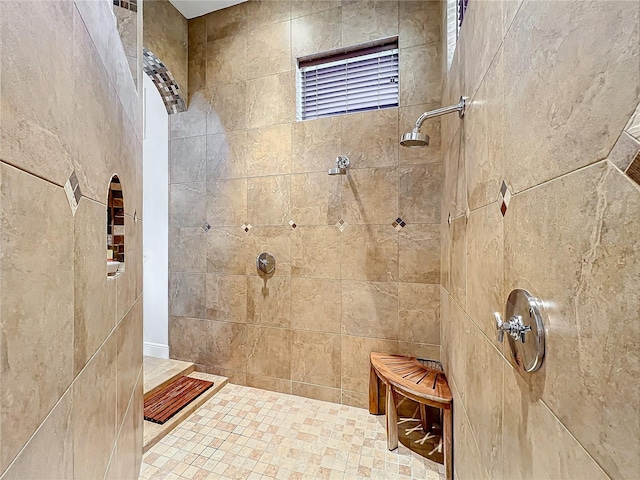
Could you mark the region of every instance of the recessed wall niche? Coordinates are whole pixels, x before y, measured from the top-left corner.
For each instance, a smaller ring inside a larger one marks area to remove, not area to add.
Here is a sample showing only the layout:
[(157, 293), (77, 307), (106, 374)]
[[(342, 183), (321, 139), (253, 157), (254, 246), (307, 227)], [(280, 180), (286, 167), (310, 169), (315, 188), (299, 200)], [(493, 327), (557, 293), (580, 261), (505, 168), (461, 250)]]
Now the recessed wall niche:
[(115, 174), (110, 181), (107, 203), (107, 277), (116, 276), (124, 272), (125, 252), (125, 217), (124, 202), (122, 186), (118, 177)]

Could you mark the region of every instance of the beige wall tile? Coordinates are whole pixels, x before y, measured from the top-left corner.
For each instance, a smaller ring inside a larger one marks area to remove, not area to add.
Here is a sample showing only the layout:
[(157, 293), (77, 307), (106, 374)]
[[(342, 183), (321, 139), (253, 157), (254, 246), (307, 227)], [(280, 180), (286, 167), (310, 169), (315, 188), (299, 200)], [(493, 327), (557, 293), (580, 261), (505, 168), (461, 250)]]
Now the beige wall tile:
[(398, 257), (399, 271), (398, 278), (400, 282), (415, 283), (436, 283), (440, 280), (441, 225), (430, 225), (408, 224), (399, 233), (399, 252)]
[(398, 176), (397, 168), (375, 168), (367, 169), (351, 170), (348, 175), (343, 178), (342, 193), (342, 219), (349, 224), (390, 224), (397, 218), (398, 204)]
[(399, 167), (398, 171), (399, 179), (399, 215), (405, 222), (416, 223), (427, 223), (431, 224), (440, 223), (441, 215), (441, 201), (443, 177), (441, 165), (437, 164), (433, 165), (427, 164), (423, 165), (415, 165), (408, 167)]
[(333, 334), (293, 330), (292, 335), (291, 380), (330, 387), (340, 387), (340, 365), (341, 361), (340, 348), (340, 336)]
[[(0, 470), (7, 467), (69, 385), (73, 377), (74, 278), (73, 241), (73, 220), (63, 189), (2, 163), (0, 167), (2, 182), (0, 193), (0, 222), (3, 226), (0, 237), (2, 252), (6, 252), (0, 261), (2, 343), (4, 352), (1, 359), (2, 385), (0, 392), (0, 419), (3, 430), (0, 460)], [(34, 236), (34, 221), (38, 231)]]
[(247, 325), (247, 373), (262, 376), (274, 377), (287, 380), (291, 378), (291, 330), (259, 326)]
[[(196, 92), (199, 92), (206, 89), (206, 71), (207, 67), (206, 60), (206, 44), (196, 45), (189, 46), (188, 59), (188, 90), (190, 95)], [(203, 19), (203, 17), (199, 17), (199, 19)]]
[(173, 114), (169, 117), (170, 138), (173, 139), (197, 135), (203, 135), (207, 133), (207, 118), (210, 107), (210, 93), (203, 91), (198, 92), (193, 92), (193, 94), (189, 99), (188, 110), (184, 112)]
[(247, 16), (248, 26), (252, 31), (263, 26), (290, 20), (291, 16), (291, 0), (255, 0), (247, 3)]
[(280, 174), (287, 174), (291, 172), (291, 124), (287, 123), (285, 124), (269, 126), (256, 129), (247, 130), (247, 143), (248, 147), (247, 166), (247, 176), (273, 175)]
[(246, 259), (248, 244), (247, 234), (239, 227), (217, 227), (210, 230), (207, 234), (207, 273), (220, 273), (232, 275), (244, 275), (246, 272)]
[(206, 188), (207, 186), (205, 182), (196, 183), (174, 184), (169, 186), (169, 226), (174, 228), (189, 227), (201, 227), (206, 219)]
[(220, 368), (242, 372), (246, 371), (248, 350), (246, 349), (248, 345), (247, 326), (243, 324), (214, 321), (209, 321), (207, 335), (207, 351), (206, 364)]
[(132, 217), (126, 216), (125, 219), (126, 237), (125, 272), (116, 278), (116, 292), (117, 298), (116, 303), (117, 319), (121, 320), (142, 293), (143, 283), (142, 254), (142, 223), (134, 221)]
[[(453, 441), (453, 450), (457, 460), (454, 464), (454, 474), (455, 478), (480, 480), (487, 480), (490, 478), (479, 459), (479, 452), (478, 445), (475, 439), (464, 410), (461, 407), (453, 418), (454, 425), (453, 429), (455, 433)], [(453, 390), (453, 402), (457, 405), (460, 397), (456, 395), (455, 387)]]
[[(441, 163), (441, 117), (436, 117), (426, 120), (422, 125), (421, 132), (426, 133), (430, 138), (428, 147), (424, 148), (409, 148), (399, 147), (399, 165), (408, 165), (428, 163)], [(425, 112), (436, 109), (441, 107), (440, 103), (432, 103), (399, 108), (399, 122), (398, 143), (402, 134), (412, 131), (418, 118)]]
[(207, 111), (207, 118), (206, 122), (207, 126), (206, 133), (209, 134), (223, 133), (238, 130), (242, 130), (247, 127), (248, 110), (249, 106), (247, 101), (248, 87), (246, 82), (239, 82), (221, 85), (208, 84), (209, 90), (206, 91), (206, 101), (209, 107)]
[(360, 337), (371, 337), (398, 340), (398, 285), (394, 283), (342, 281), (342, 334)]
[(275, 277), (265, 280), (256, 275), (247, 277), (247, 323), (284, 328), (291, 328), (291, 312), (290, 277)]
[(281, 23), (277, 23), (252, 30), (248, 33), (247, 58), (247, 78), (255, 78), (290, 71), (292, 67), (291, 46), (291, 22), (287, 20)]
[(343, 404), (345, 390), (362, 393), (368, 393), (370, 363), (370, 352), (392, 353), (396, 353), (397, 349), (397, 341), (381, 339), (347, 336), (341, 336), (341, 358), (343, 400)]
[(252, 128), (289, 122), (295, 118), (295, 106), (294, 81), (292, 73), (284, 73), (253, 79), (247, 82), (246, 102), (247, 114), (247, 127)]
[(335, 403), (340, 403), (341, 391), (339, 388), (331, 388), (297, 382), (292, 382), (292, 394), (295, 395)]
[(398, 234), (396, 230), (390, 225), (351, 225), (342, 233), (341, 246), (342, 255), (341, 270), (341, 277), (345, 279), (379, 281), (396, 281), (398, 277)]
[(235, 35), (209, 42), (206, 46), (206, 78), (208, 85), (220, 85), (240, 82), (246, 80), (247, 76), (247, 33), (240, 33)]
[(275, 176), (252, 178), (248, 179), (248, 201), (247, 218), (250, 224), (255, 225), (287, 225), (290, 219), (290, 176), (284, 175), (279, 176)]
[(335, 8), (325, 11), (305, 16), (292, 20), (292, 49), (293, 59), (327, 51), (335, 49), (342, 46), (341, 36), (342, 8)]
[(169, 342), (170, 358), (200, 364), (204, 364), (207, 359), (207, 343), (210, 321), (194, 318), (171, 316), (169, 322)]
[(212, 14), (206, 15), (205, 19), (207, 35), (207, 43), (212, 41), (241, 33), (245, 31), (247, 24), (247, 14), (246, 10), (247, 4), (243, 3), (223, 9)]
[(399, 283), (398, 288), (399, 322), (398, 333), (398, 339), (403, 342), (420, 343), (435, 345), (440, 345), (440, 285), (415, 284)]
[(379, 167), (392, 167), (398, 164), (399, 135), (398, 130), (398, 108), (393, 108), (341, 116), (342, 128), (342, 138), (340, 155), (347, 155), (351, 163), (350, 168)]
[(451, 236), (450, 257), (448, 261), (450, 274), (450, 292), (456, 302), (466, 309), (467, 290), (466, 292), (467, 284), (466, 233), (467, 225), (465, 217), (459, 217), (452, 221), (451, 230)]
[(441, 96), (440, 48), (438, 44), (430, 44), (401, 49), (399, 54), (400, 68), (399, 72), (400, 78), (400, 105), (405, 106), (440, 102)]
[(278, 378), (267, 377), (262, 375), (251, 374), (247, 374), (247, 386), (282, 393), (291, 394), (292, 388), (292, 382), (289, 380)]
[(440, 346), (436, 345), (416, 343), (411, 343), (399, 341), (398, 344), (397, 354), (431, 360), (440, 360)]
[(442, 213), (445, 219), (449, 213), (454, 218), (465, 214), (468, 207), (467, 196), (466, 178), (465, 153), (465, 146), (462, 140), (462, 129), (459, 129), (453, 138), (451, 146), (443, 156), (444, 170), (443, 202)]
[[(190, 50), (194, 47), (201, 46), (207, 43), (207, 36), (206, 21), (208, 17), (205, 15), (188, 20), (188, 45)], [(191, 51), (188, 53), (191, 54)]]
[(169, 305), (170, 315), (189, 317), (206, 318), (205, 291), (205, 273), (170, 273), (169, 278)]
[[(116, 396), (116, 424), (119, 429), (125, 419), (125, 414), (130, 402), (139, 376), (142, 368), (143, 324), (143, 301), (139, 299), (116, 328), (114, 340), (116, 344), (116, 373), (117, 379)], [(128, 429), (133, 435), (133, 428)]]
[(297, 277), (324, 278), (340, 279), (340, 252), (341, 232), (334, 226), (298, 226), (292, 234), (291, 252), (292, 276)]
[(206, 260), (207, 242), (206, 235), (202, 228), (187, 228), (173, 229), (169, 229), (169, 241), (171, 246), (169, 258), (169, 264), (171, 272), (180, 272), (201, 273), (206, 271)]
[(206, 135), (177, 139), (172, 139), (170, 143), (170, 183), (180, 183), (201, 182), (206, 180), (207, 166), (207, 157), (206, 153), (207, 141)]
[(257, 275), (257, 269), (256, 262), (259, 254), (265, 252), (271, 253), (274, 257), (276, 261), (276, 268), (272, 275), (277, 276), (291, 276), (291, 240), (292, 230), (290, 226), (284, 226), (262, 227), (253, 227), (247, 235), (247, 242), (248, 246), (246, 271), (247, 275)]
[(246, 176), (247, 166), (247, 135), (245, 130), (229, 131), (224, 133), (209, 135), (207, 137), (207, 179), (212, 180), (234, 178), (242, 177)]
[(244, 275), (206, 275), (206, 296), (207, 318), (213, 320), (232, 322), (245, 323), (247, 314), (247, 282)]
[(393, 36), (398, 34), (398, 2), (393, 0), (343, 0), (342, 5), (342, 41), (344, 46), (350, 46), (382, 38)]
[(299, 330), (309, 330), (333, 333), (340, 333), (341, 313), (341, 283), (330, 279), (296, 278), (291, 278), (291, 312), (292, 328)]
[(339, 7), (341, 6), (341, 0), (292, 0), (292, 18), (296, 18), (312, 14)]
[(324, 172), (335, 165), (335, 158), (343, 153), (340, 147), (341, 137), (341, 117), (328, 117), (293, 123), (292, 146), (292, 172)]
[(340, 218), (340, 206), (341, 184), (340, 177), (330, 176), (325, 172), (291, 175), (291, 217), (297, 225), (335, 225)]
[(344, 390), (342, 390), (341, 400), (340, 404), (347, 405), (359, 408), (368, 408), (368, 394), (366, 393), (355, 392)]
[(402, 48), (425, 44), (429, 44), (440, 41), (440, 26), (442, 14), (441, 10), (443, 7), (441, 2), (437, 1), (420, 1), (404, 0), (399, 2), (399, 45)]
[(214, 226), (235, 226), (239, 227), (247, 221), (247, 180), (243, 178), (236, 179), (219, 180), (207, 182), (207, 214), (206, 221)]

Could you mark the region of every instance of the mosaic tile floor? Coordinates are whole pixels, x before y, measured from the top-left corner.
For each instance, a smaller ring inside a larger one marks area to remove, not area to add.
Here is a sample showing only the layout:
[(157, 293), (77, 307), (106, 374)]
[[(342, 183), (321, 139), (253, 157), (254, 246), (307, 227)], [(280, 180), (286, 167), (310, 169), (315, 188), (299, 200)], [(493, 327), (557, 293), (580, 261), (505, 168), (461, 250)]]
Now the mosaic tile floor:
[(398, 450), (391, 452), (387, 450), (383, 416), (374, 416), (362, 409), (235, 385), (227, 385), (182, 424), (145, 454), (140, 478), (146, 480), (159, 479), (273, 479), (374, 479), (383, 480), (404, 479), (443, 480), (442, 466), (419, 455), (400, 444)]

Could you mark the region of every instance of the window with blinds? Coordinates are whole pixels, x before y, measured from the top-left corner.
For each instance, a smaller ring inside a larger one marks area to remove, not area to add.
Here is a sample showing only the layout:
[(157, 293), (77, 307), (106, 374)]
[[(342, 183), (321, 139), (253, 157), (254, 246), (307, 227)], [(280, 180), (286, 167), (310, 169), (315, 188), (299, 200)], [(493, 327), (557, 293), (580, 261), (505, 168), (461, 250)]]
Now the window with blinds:
[(397, 39), (381, 44), (310, 59), (299, 59), (297, 81), (297, 119), (302, 120), (399, 106), (399, 68)]

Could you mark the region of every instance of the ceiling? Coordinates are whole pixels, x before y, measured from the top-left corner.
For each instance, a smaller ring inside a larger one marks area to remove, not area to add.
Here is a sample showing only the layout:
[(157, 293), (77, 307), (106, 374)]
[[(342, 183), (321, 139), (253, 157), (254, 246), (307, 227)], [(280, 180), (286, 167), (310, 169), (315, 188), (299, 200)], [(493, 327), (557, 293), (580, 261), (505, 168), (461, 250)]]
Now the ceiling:
[(244, 2), (245, 0), (169, 0), (173, 5), (185, 18), (190, 19), (204, 15), (211, 12)]

